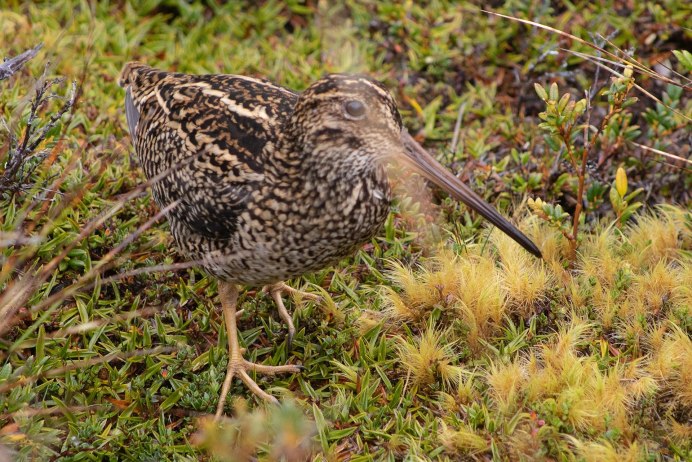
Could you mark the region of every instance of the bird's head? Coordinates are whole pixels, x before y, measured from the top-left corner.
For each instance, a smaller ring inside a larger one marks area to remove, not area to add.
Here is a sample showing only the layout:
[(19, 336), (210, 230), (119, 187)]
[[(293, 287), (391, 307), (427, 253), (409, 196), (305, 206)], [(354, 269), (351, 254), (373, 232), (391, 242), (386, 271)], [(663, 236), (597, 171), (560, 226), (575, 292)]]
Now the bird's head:
[(301, 94), (295, 107), (291, 122), (296, 137), (301, 149), (322, 160), (339, 161), (345, 157), (358, 163), (367, 162), (376, 162), (379, 158), (392, 152), (401, 150), (400, 134), (402, 127), (402, 122), (394, 99), (382, 84), (365, 76), (355, 75), (332, 74), (324, 77), (309, 87)]
[(463, 202), (483, 216), (534, 255), (540, 257), (541, 253), (533, 242), (472, 190), (441, 165), (411, 137), (403, 126), (394, 98), (382, 84), (367, 77), (356, 75), (331, 74), (319, 80), (305, 90), (298, 99), (291, 120), (293, 139), (313, 161), (321, 163), (326, 170), (340, 171), (346, 174), (356, 174), (364, 168), (371, 168), (387, 163), (407, 165), (455, 198)]

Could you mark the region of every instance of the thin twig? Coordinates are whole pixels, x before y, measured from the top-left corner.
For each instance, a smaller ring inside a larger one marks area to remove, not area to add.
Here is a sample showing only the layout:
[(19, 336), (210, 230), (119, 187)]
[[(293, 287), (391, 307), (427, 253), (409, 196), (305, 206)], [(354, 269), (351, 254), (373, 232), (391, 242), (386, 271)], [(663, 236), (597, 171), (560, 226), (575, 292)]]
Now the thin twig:
[(574, 35), (546, 25), (537, 22), (506, 15), (483, 9), (481, 9), (482, 12), (507, 19), (519, 22), (544, 29), (550, 32), (567, 37), (579, 43), (599, 51), (605, 55), (621, 61), (632, 66), (635, 71), (652, 76), (662, 81), (676, 86), (683, 87), (680, 83), (657, 73), (656, 73), (632, 58), (628, 57), (627, 59), (623, 58), (588, 41)]
[(462, 103), (459, 107), (457, 118), (455, 124), (453, 136), (450, 149), (452, 156), (456, 151), (457, 145), (459, 140), (461, 124), (463, 119), (466, 107), (466, 103)]
[(0, 63), (0, 81), (9, 78), (23, 67), (27, 62), (35, 57), (43, 46), (40, 42), (37, 46), (24, 52), (17, 56), (5, 60), (4, 62)]
[(668, 158), (675, 161), (680, 162), (686, 163), (692, 165), (692, 159), (686, 159), (682, 157), (674, 155), (664, 151), (640, 144), (630, 140), (630, 143), (648, 152), (651, 152)]
[(40, 108), (48, 99), (57, 98), (56, 94), (49, 92), (52, 87), (62, 82), (62, 79), (44, 79), (45, 73), (36, 87), (35, 94), (32, 100), (25, 130), (21, 141), (17, 143), (17, 138), (7, 126), (7, 124), (2, 124), (8, 129), (10, 142), (10, 146), (4, 171), (0, 177), (0, 194), (6, 193), (15, 194), (28, 188), (31, 183), (30, 179), (33, 173), (50, 151), (44, 150), (38, 153), (34, 152), (46, 139), (51, 130), (55, 127), (60, 120), (74, 105), (76, 93), (76, 84), (73, 82), (69, 97), (67, 99), (57, 112), (53, 113), (45, 124), (39, 129), (36, 125)]

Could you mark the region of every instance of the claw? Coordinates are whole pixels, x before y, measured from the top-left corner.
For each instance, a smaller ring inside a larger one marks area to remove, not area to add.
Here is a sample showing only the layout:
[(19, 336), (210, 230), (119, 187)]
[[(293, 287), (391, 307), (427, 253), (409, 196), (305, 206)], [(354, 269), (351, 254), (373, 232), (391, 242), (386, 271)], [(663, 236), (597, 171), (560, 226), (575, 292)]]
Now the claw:
[(288, 312), (283, 302), (282, 295), (285, 294), (289, 294), (295, 297), (298, 296), (306, 298), (317, 302), (321, 300), (320, 296), (294, 289), (282, 282), (281, 282), (267, 286), (263, 290), (269, 292), (275, 302), (281, 318), (286, 324), (288, 329), (287, 344), (287, 351), (291, 351), (293, 339), (295, 334), (295, 329), (291, 315)]

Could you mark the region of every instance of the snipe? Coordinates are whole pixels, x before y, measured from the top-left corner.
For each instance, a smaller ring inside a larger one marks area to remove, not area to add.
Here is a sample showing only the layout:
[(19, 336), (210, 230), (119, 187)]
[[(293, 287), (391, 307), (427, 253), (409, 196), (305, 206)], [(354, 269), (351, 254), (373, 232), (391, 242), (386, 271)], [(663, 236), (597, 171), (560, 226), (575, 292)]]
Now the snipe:
[(220, 417), (232, 378), (237, 375), (257, 396), (275, 402), (246, 372), (268, 373), (299, 372), (299, 365), (270, 366), (244, 361), (237, 338), (236, 317), (238, 285), (267, 286), (292, 337), (295, 328), (280, 296), (292, 290), (283, 281), (326, 267), (352, 254), (379, 231), (388, 215), (391, 193), (384, 164), (393, 160), (402, 161), (456, 198), (470, 206), (537, 257), (541, 252), (527, 237), (432, 158), (404, 129), (394, 99), (382, 84), (361, 75), (327, 75), (300, 94), (260, 79), (230, 75), (189, 75), (165, 72), (137, 63), (129, 63), (124, 69), (119, 84), (126, 89), (126, 116), (135, 148), (146, 177), (158, 179), (153, 185), (153, 196), (161, 208), (174, 205), (168, 215), (171, 231), (181, 251), (219, 279), (219, 293), (224, 312), (229, 348), (228, 368), (216, 414)]

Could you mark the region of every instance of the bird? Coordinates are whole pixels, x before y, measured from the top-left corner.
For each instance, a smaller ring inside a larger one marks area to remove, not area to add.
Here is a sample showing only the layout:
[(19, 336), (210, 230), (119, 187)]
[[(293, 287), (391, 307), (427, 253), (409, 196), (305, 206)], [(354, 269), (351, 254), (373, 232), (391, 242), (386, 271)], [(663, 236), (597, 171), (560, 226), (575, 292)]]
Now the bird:
[(284, 282), (328, 267), (351, 255), (379, 233), (388, 216), (393, 195), (389, 172), (394, 164), (411, 169), (487, 219), (535, 256), (542, 257), (539, 248), (496, 210), (433, 158), (406, 130), (393, 96), (381, 82), (361, 74), (326, 74), (299, 93), (262, 78), (227, 74), (195, 75), (163, 71), (138, 62), (126, 63), (118, 82), (125, 91), (125, 110), (128, 128), (140, 166), (152, 185), (152, 195), (159, 207), (166, 208), (171, 233), (179, 250), (189, 259), (217, 279), (228, 342), (228, 365), (214, 418), (221, 418), (232, 380), (237, 376), (257, 397), (270, 402), (279, 402), (253, 380), (249, 373), (271, 374), (301, 372), (302, 366), (291, 364), (272, 366), (245, 361), (238, 341), (236, 311), (240, 286), (264, 287), (272, 296), (282, 320), (287, 324), (289, 344), (295, 329), (281, 296), (299, 293)]

